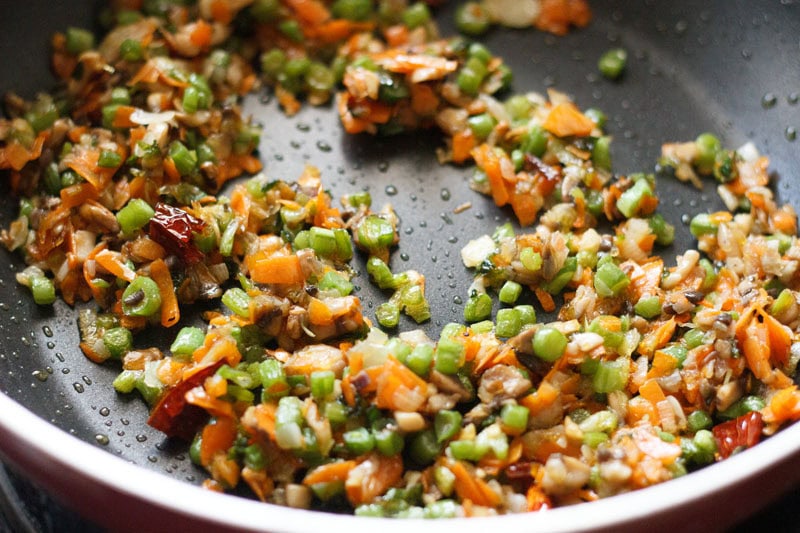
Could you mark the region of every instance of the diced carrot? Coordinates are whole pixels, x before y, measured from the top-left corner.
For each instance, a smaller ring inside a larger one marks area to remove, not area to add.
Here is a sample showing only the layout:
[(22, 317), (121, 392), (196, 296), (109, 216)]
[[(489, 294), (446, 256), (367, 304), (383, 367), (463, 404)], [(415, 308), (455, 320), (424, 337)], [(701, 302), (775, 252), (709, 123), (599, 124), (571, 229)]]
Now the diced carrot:
[(296, 13), (300, 21), (312, 26), (318, 26), (332, 17), (327, 7), (321, 2), (317, 0), (284, 0), (285, 4)]
[(569, 102), (562, 102), (553, 107), (549, 113), (543, 124), (544, 129), (553, 134), (559, 137), (565, 137), (574, 136), (583, 137), (587, 136), (591, 133), (595, 126), (594, 122), (583, 114), (575, 105)]
[(788, 235), (795, 235), (797, 232), (797, 219), (795, 214), (785, 209), (780, 209), (773, 213), (771, 217), (772, 224), (776, 230)]
[(458, 163), (462, 163), (468, 160), (476, 142), (475, 138), (470, 129), (458, 132), (452, 137), (452, 152), (453, 162)]
[(182, 378), (186, 364), (170, 357), (168, 357), (161, 360), (158, 365), (156, 374), (160, 381), (166, 385), (171, 387), (176, 385)]
[(202, 19), (198, 19), (196, 23), (194, 23), (194, 28), (190, 35), (190, 41), (196, 46), (200, 48), (205, 48), (210, 46), (212, 40), (213, 32), (212, 26)]
[(547, 381), (542, 381), (540, 385), (536, 391), (520, 399), (519, 403), (529, 409), (532, 415), (535, 415), (549, 407), (558, 399), (559, 391), (551, 384)]
[(678, 359), (674, 356), (662, 350), (656, 350), (654, 356), (651, 368), (646, 375), (646, 379), (653, 379), (665, 376), (670, 374), (678, 367)]
[(528, 489), (526, 494), (527, 508), (528, 512), (533, 512), (547, 509), (553, 506), (550, 499), (538, 485), (532, 484)]
[(649, 401), (654, 407), (660, 402), (666, 400), (666, 396), (658, 383), (655, 379), (649, 379), (639, 387), (639, 395)]
[(203, 428), (200, 447), (200, 461), (203, 466), (209, 466), (214, 455), (221, 452), (225, 453), (233, 444), (235, 440), (237, 431), (235, 419), (227, 417), (221, 417), (212, 420)]
[(570, 25), (574, 25), (580, 27), (586, 26), (591, 19), (591, 11), (586, 0), (542, 0), (541, 5), (540, 12), (534, 23), (538, 29), (550, 32), (559, 35), (563, 35), (567, 33)]
[(631, 426), (635, 426), (641, 421), (647, 419), (649, 420), (651, 424), (656, 423), (660, 420), (655, 405), (642, 396), (637, 396), (629, 400), (626, 411), (626, 423)]
[[(439, 99), (432, 87), (426, 84), (419, 83), (410, 85), (411, 101), (411, 106), (414, 113), (420, 116), (429, 116), (434, 114), (437, 110), (439, 106)], [(474, 144), (474, 137), (469, 147), (462, 147), (461, 150), (465, 157), (468, 157), (469, 152)], [(471, 134), (471, 129), (467, 128), (466, 132), (458, 132), (463, 135), (467, 134)]]
[(408, 27), (402, 24), (395, 24), (384, 29), (384, 36), (389, 46), (393, 48), (398, 47), (408, 42), (409, 34)]
[(130, 116), (136, 111), (136, 107), (124, 105), (119, 105), (117, 108), (113, 118), (112, 125), (115, 128), (132, 128), (137, 126), (137, 124), (131, 121)]
[(282, 255), (278, 254), (270, 254), (258, 252), (247, 258), (248, 267), (252, 280), (257, 283), (274, 284), (299, 284), (305, 282), (305, 277), (302, 270), (299, 258), (293, 254)]
[(416, 411), (425, 403), (427, 386), (426, 382), (407, 367), (396, 360), (393, 356), (389, 356), (385, 364), (379, 368), (375, 381), (377, 388), (375, 403), (377, 407), (394, 410), (407, 411)]
[(334, 316), (330, 308), (322, 301), (316, 298), (311, 298), (311, 299), (308, 305), (308, 314), (309, 322), (314, 325), (328, 325), (333, 323)]
[(779, 424), (789, 420), (796, 420), (800, 419), (800, 392), (795, 384), (791, 386), (778, 390), (771, 398), (767, 407), (762, 412), (764, 416), (764, 421), (771, 424)]
[(515, 215), (518, 219), (521, 226), (529, 226), (535, 221), (542, 204), (541, 199), (529, 193), (519, 193), (513, 192), (510, 197), (510, 202)]
[(307, 486), (314, 485), (320, 483), (326, 483), (346, 480), (351, 470), (359, 464), (356, 461), (348, 460), (346, 461), (338, 461), (325, 464), (319, 466), (310, 471), (304, 478), (302, 483)]
[(212, 0), (210, 4), (210, 9), (211, 17), (216, 21), (224, 25), (228, 24), (233, 20), (234, 14), (231, 8), (229, 0)]
[(180, 319), (180, 311), (178, 301), (175, 292), (170, 271), (165, 262), (161, 259), (157, 259), (150, 264), (150, 273), (152, 278), (158, 286), (162, 301), (160, 318), (162, 326), (166, 327), (170, 327), (176, 324)]
[(640, 353), (649, 357), (658, 349), (666, 345), (670, 340), (675, 331), (677, 324), (674, 318), (670, 318), (669, 320), (664, 322), (644, 335), (638, 347)]

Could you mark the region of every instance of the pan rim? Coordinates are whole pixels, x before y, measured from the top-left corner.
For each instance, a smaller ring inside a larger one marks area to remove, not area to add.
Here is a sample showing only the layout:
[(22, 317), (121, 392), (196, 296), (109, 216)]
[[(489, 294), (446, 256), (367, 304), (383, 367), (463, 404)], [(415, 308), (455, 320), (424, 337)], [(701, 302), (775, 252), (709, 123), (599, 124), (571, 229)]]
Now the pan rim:
[[(57, 476), (74, 475), (84, 477), (83, 482), (92, 483), (153, 508), (172, 514), (173, 522), (194, 521), (214, 527), (247, 531), (263, 531), (267, 523), (270, 530), (302, 533), (347, 527), (351, 531), (373, 530), (376, 525), (386, 533), (407, 532), (409, 524), (419, 521), (414, 519), (366, 518), (289, 508), (207, 490), (132, 463), (83, 441), (40, 418), (0, 391), (0, 455), (29, 474), (34, 463), (45, 461), (52, 470), (40, 472), (38, 481), (46, 489), (52, 489)], [(546, 531), (588, 531), (624, 528), (652, 517), (652, 526), (658, 529), (659, 519), (697, 501), (720, 495), (799, 455), (800, 424), (793, 424), (756, 446), (730, 458), (683, 477), (625, 494), (575, 506), (561, 507), (541, 513), (524, 513), (485, 518), (450, 518), (446, 525), (456, 527), (463, 533), (484, 531), (488, 523), (507, 532), (539, 530)], [(120, 526), (107, 510), (95, 509), (90, 518)], [(800, 478), (799, 470), (780, 480), (787, 487)], [(62, 495), (68, 505), (75, 505), (77, 496)]]

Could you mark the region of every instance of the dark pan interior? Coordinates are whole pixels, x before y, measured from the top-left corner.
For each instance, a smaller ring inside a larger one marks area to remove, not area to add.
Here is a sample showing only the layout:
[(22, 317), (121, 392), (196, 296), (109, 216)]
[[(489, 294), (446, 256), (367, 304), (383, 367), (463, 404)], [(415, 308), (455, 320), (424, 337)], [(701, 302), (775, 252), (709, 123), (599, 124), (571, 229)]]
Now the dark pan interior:
[[(651, 171), (664, 141), (693, 139), (701, 131), (715, 131), (729, 148), (751, 141), (770, 158), (780, 200), (800, 206), (798, 146), (786, 128), (800, 128), (800, 45), (800, 8), (791, 0), (752, 3), (748, 0), (703, 2), (686, 2), (593, 0), (594, 19), (589, 27), (559, 38), (533, 31), (493, 30), (484, 40), (514, 68), (516, 91), (545, 91), (549, 86), (571, 94), (580, 107), (600, 107), (610, 117), (608, 130), (615, 138), (612, 150), (616, 172)], [(427, 275), (427, 291), (435, 319), (422, 327), (434, 334), (446, 322), (460, 320), (471, 276), (461, 264), (459, 251), (464, 244), (510, 219), (510, 214), (467, 188), (470, 168), (438, 165), (433, 152), (441, 139), (433, 132), (383, 139), (344, 136), (331, 109), (306, 107), (297, 117), (288, 120), (265, 95), (254, 95), (246, 100), (246, 109), (266, 125), (260, 150), (268, 176), (294, 180), (307, 162), (321, 168), (324, 181), (336, 195), (368, 188), (377, 207), (391, 201), (401, 218), (401, 241), (390, 262), (394, 270), (413, 268)], [(168, 441), (145, 424), (148, 409), (136, 395), (118, 396), (110, 385), (119, 368), (113, 364), (98, 366), (85, 359), (78, 348), (77, 312), (59, 301), (51, 308), (36, 307), (26, 290), (14, 282), (22, 260), (3, 250), (0, 262), (0, 390), (59, 428), (138, 465), (198, 483), (204, 475), (189, 462), (183, 443)], [(51, 85), (48, 70), (48, 46), (50, 34), (69, 25), (91, 25), (93, 2), (32, 0), (4, 4), (0, 23), (0, 92), (14, 90), (28, 96)], [(684, 220), (698, 212), (722, 208), (711, 182), (700, 191), (674, 181), (658, 181), (662, 214), (678, 228), (675, 251), (694, 245)], [(627, 71), (620, 81), (611, 83), (598, 75), (596, 60), (609, 47), (624, 46), (630, 53)], [(357, 283), (369, 316), (385, 297), (362, 277)], [(0, 218), (5, 226), (16, 213), (17, 199), (10, 197), (4, 184), (0, 202)], [(437, 12), (445, 34), (452, 34), (452, 14), (456, 1)], [(154, 342), (149, 332), (136, 338), (136, 346), (145, 347)], [(472, 207), (456, 215), (453, 209), (468, 201)], [(363, 257), (353, 263), (363, 270)]]

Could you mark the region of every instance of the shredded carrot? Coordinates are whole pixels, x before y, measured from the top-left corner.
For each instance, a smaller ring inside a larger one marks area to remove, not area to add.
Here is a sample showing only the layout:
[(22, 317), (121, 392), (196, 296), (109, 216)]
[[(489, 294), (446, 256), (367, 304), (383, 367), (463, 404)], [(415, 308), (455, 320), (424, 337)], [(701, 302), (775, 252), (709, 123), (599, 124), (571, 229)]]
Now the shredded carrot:
[(95, 257), (96, 262), (110, 273), (119, 278), (129, 282), (133, 281), (137, 274), (129, 267), (123, 259), (121, 253), (104, 249), (97, 253)]
[(501, 502), (501, 498), (487, 483), (470, 472), (461, 461), (448, 460), (445, 465), (455, 475), (455, 482), (454, 487), (456, 492), (461, 500), (469, 500), (475, 505), (490, 507), (497, 507)]
[(538, 286), (534, 288), (534, 292), (544, 311), (547, 312), (553, 312), (555, 309), (555, 303), (553, 298), (551, 294), (542, 288)]
[(161, 308), (161, 324), (165, 327), (170, 327), (176, 324), (180, 319), (180, 311), (178, 301), (175, 292), (170, 271), (165, 262), (161, 259), (157, 259), (150, 264), (150, 273), (152, 278), (158, 286), (162, 301)]

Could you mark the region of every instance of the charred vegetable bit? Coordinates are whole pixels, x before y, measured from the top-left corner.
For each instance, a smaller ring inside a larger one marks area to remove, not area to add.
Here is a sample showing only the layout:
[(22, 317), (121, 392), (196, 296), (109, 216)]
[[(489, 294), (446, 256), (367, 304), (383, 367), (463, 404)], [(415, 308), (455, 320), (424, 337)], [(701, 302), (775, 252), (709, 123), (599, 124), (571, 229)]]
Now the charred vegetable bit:
[[(0, 120), (0, 166), (20, 200), (18, 216), (0, 237), (6, 248), (22, 252), (29, 266), (16, 276), (38, 304), (92, 302), (77, 311), (81, 350), (91, 361), (121, 366), (114, 390), (138, 394), (152, 407), (149, 424), (166, 435), (187, 440), (191, 460), (208, 473), (207, 488), (234, 491), (244, 483), (262, 501), (306, 508), (349, 510), (360, 516), (439, 518), (536, 511), (625, 493), (671, 479), (748, 449), (800, 417), (800, 394), (794, 381), (800, 354), (800, 249), (794, 208), (779, 205), (769, 186), (768, 160), (749, 144), (731, 151), (714, 134), (704, 133), (691, 142), (664, 144), (656, 173), (614, 174), (607, 117), (599, 109), (582, 110), (563, 92), (510, 94), (511, 70), (482, 43), (440, 37), (429, 4), (398, 0), (260, 0), (199, 2), (116, 2), (104, 11), (105, 36), (98, 41), (85, 29), (71, 28), (53, 38), (53, 71), (62, 83), (52, 95), (6, 98), (9, 118)], [(441, 163), (475, 164), (471, 186), (518, 219), (470, 241), (461, 252), (464, 266), (476, 272), (459, 323), (445, 324), (436, 340), (421, 330), (400, 329), (403, 313), (418, 324), (432, 318), (423, 273), (390, 268), (400, 220), (390, 206), (374, 212), (368, 191), (345, 195), (338, 206), (313, 165), (290, 183), (261, 173), (260, 128), (242, 115), (240, 98), (268, 84), (287, 114), (333, 99), (345, 132), (387, 135), (426, 127), (442, 131)], [(584, 0), (484, 0), (460, 6), (456, 25), (464, 34), (480, 35), (494, 23), (563, 33), (591, 18)], [(714, 180), (727, 211), (696, 213), (688, 225), (697, 245), (666, 261), (657, 252), (675, 241), (676, 230), (659, 212), (658, 183), (666, 174), (702, 186), (702, 176)], [(214, 301), (203, 315), (206, 325), (178, 329), (168, 349), (144, 346), (153, 328), (175, 328), (190, 303)], [(352, 277), (363, 259), (367, 275), (388, 297), (374, 309), (375, 327), (365, 315)], [(624, 70), (624, 56), (614, 50), (598, 67), (614, 79)]]

